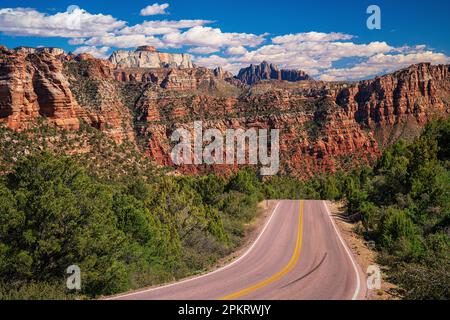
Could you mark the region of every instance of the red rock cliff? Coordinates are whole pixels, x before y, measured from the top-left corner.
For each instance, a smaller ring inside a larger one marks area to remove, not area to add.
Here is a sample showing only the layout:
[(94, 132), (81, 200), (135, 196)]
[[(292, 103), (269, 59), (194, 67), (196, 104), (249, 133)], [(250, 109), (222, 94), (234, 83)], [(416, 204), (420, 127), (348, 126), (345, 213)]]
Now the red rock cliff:
[[(57, 127), (68, 130), (78, 130), (81, 120), (102, 131), (119, 143), (126, 140), (134, 143), (137, 137), (146, 144), (146, 152), (150, 159), (161, 165), (173, 165), (169, 156), (171, 149), (170, 134), (179, 127), (192, 128), (193, 120), (202, 120), (206, 128), (217, 128), (223, 132), (230, 128), (259, 128), (280, 129), (281, 157), (281, 172), (294, 176), (303, 177), (323, 172), (349, 168), (357, 163), (366, 163), (375, 159), (380, 153), (381, 146), (393, 142), (400, 137), (410, 138), (417, 135), (426, 122), (436, 117), (448, 117), (450, 105), (450, 78), (449, 65), (433, 66), (429, 64), (419, 64), (375, 79), (351, 83), (330, 83), (308, 80), (296, 82), (266, 81), (247, 86), (223, 70), (211, 70), (204, 68), (155, 68), (151, 69), (135, 68), (121, 69), (107, 61), (96, 59), (88, 55), (72, 56), (57, 50), (33, 50), (26, 48), (12, 51), (0, 46), (0, 122), (15, 130), (23, 130), (37, 124), (39, 118), (44, 118)], [(223, 171), (234, 170), (236, 166), (182, 166), (179, 171), (194, 173), (216, 170)]]

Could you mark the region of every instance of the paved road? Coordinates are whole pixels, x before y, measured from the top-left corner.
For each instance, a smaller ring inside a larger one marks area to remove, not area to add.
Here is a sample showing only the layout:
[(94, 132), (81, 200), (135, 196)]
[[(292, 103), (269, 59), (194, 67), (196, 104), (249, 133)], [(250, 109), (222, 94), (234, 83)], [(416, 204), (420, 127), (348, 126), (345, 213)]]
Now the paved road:
[(325, 202), (321, 201), (279, 201), (265, 227), (258, 238), (245, 254), (227, 266), (207, 274), (169, 285), (116, 296), (109, 299), (163, 299), (167, 300), (178, 299), (317, 299), (363, 299), (366, 291), (364, 274), (355, 261), (338, 233)]

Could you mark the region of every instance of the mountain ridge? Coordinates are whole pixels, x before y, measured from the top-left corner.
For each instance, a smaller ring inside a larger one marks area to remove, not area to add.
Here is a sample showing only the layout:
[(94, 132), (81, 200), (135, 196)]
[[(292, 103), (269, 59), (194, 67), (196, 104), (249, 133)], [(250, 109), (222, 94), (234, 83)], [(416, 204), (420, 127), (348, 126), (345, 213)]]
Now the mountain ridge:
[(270, 63), (264, 60), (261, 64), (257, 65), (251, 64), (249, 67), (240, 69), (236, 78), (246, 84), (251, 85), (263, 80), (282, 80), (291, 82), (295, 82), (305, 80), (312, 80), (312, 78), (303, 71), (299, 70), (287, 69), (280, 69), (274, 64)]
[[(205, 127), (213, 127), (223, 131), (229, 128), (278, 128), (281, 132), (281, 173), (301, 177), (339, 170), (348, 170), (356, 165), (373, 162), (380, 154), (383, 147), (401, 138), (414, 138), (428, 121), (437, 117), (448, 117), (450, 106), (450, 66), (422, 63), (373, 79), (354, 82), (329, 82), (305, 80), (295, 82), (283, 81), (261, 81), (248, 86), (221, 69), (193, 68), (118, 68), (107, 60), (96, 59), (86, 54), (76, 56), (47, 50), (10, 50), (0, 47), (0, 123), (15, 131), (24, 131), (37, 126), (42, 119), (63, 130), (77, 131), (83, 122), (108, 136), (117, 143), (132, 143), (158, 165), (173, 167), (170, 157), (170, 135), (176, 127), (189, 127), (193, 120), (202, 120)], [(235, 170), (234, 166), (227, 167), (183, 166), (175, 168), (182, 173), (227, 172)]]

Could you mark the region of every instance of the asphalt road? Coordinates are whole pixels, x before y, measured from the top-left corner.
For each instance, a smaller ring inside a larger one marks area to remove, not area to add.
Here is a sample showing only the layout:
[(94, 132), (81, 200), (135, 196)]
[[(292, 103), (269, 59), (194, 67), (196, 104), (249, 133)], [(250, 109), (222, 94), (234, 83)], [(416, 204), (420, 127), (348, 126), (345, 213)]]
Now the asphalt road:
[(325, 201), (280, 201), (254, 244), (239, 258), (224, 267), (210, 273), (167, 285), (115, 296), (107, 299), (135, 300), (158, 299), (168, 300), (246, 299), (285, 299), (289, 300), (314, 299), (326, 300), (331, 299), (363, 299), (366, 291), (366, 282), (364, 274), (352, 256), (338, 232), (325, 203)]

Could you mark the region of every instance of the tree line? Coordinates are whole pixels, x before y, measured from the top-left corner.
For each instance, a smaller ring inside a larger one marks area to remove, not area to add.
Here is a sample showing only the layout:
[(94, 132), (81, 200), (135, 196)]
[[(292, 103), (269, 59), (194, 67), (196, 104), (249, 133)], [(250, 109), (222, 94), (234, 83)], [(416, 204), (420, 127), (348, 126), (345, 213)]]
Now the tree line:
[[(173, 280), (204, 271), (218, 260), (235, 250), (242, 242), (246, 225), (257, 216), (257, 203), (264, 199), (323, 199), (344, 201), (348, 217), (362, 226), (361, 233), (366, 240), (375, 242), (381, 264), (387, 266), (390, 279), (401, 287), (403, 297), (411, 299), (448, 299), (450, 284), (449, 236), (450, 192), (449, 156), (450, 120), (430, 123), (420, 137), (411, 142), (401, 140), (386, 149), (373, 167), (361, 167), (347, 173), (320, 175), (304, 181), (284, 176), (259, 177), (254, 169), (244, 168), (229, 177), (210, 174), (205, 176), (175, 176), (154, 170), (139, 171), (135, 168), (124, 175), (97, 174), (93, 168), (106, 172), (108, 167), (89, 166), (88, 160), (47, 151), (34, 151), (0, 174), (0, 299), (57, 299), (94, 298)], [(66, 267), (76, 264), (82, 269), (82, 291), (75, 294), (65, 288)]]

